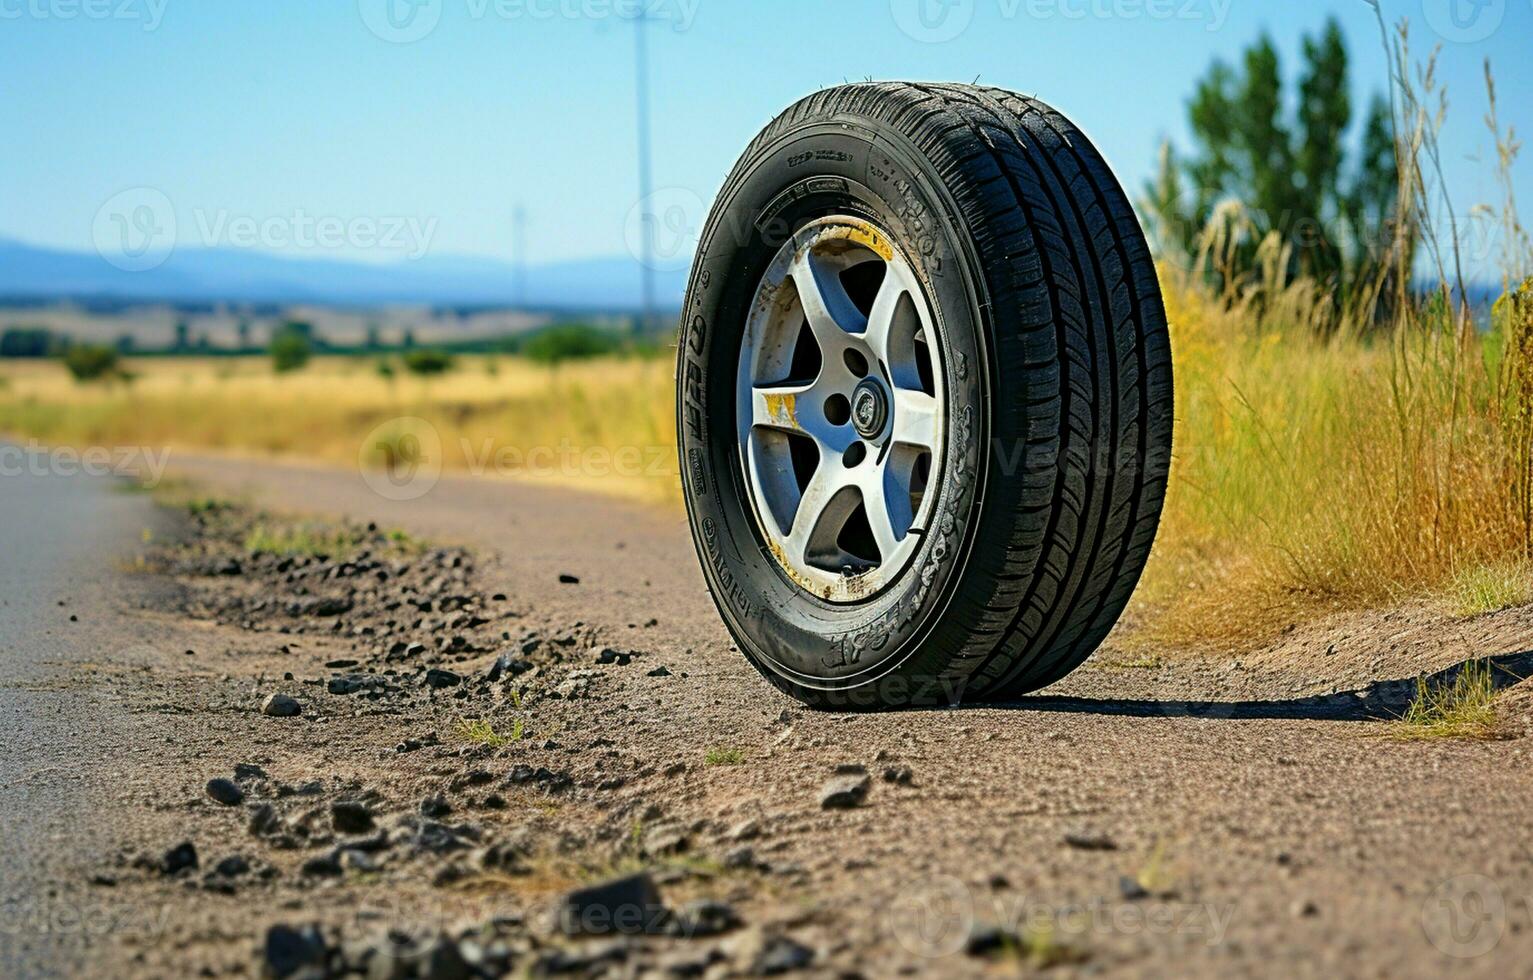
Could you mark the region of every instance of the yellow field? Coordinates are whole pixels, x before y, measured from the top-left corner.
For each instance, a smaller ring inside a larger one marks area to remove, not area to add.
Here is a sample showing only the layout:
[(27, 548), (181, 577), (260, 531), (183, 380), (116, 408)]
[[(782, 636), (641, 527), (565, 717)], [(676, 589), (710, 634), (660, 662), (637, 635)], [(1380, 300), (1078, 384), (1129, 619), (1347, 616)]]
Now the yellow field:
[[(1493, 334), (1459, 339), (1434, 327), (1426, 311), (1365, 341), (1344, 334), (1320, 340), (1309, 319), (1318, 302), (1303, 283), (1278, 286), (1231, 305), (1177, 274), (1164, 274), (1177, 375), (1176, 448), (1167, 507), (1155, 552), (1130, 612), (1132, 642), (1237, 649), (1325, 611), (1438, 595), (1448, 610), (1465, 615), (1533, 600), (1529, 558), (1529, 433), (1533, 428), (1533, 289)], [(0, 362), (0, 430), (73, 445), (150, 445), (317, 459), (348, 466), (379, 462), (412, 425), (391, 420), (423, 418), (441, 439), (447, 469), (554, 481), (676, 506), (680, 502), (674, 459), (673, 370), (670, 360), (607, 359), (547, 368), (509, 357), (461, 359), (456, 370), (440, 378), (382, 377), (371, 360), (331, 357), (293, 374), (276, 377), (266, 359), (144, 360), (128, 364), (133, 383), (77, 384), (55, 363)]]
[(370, 358), (318, 357), (304, 370), (277, 376), (267, 358), (141, 359), (125, 363), (133, 382), (77, 384), (55, 363), (0, 362), (0, 430), (75, 445), (144, 445), (314, 459), (350, 466), (376, 461), (376, 432), (392, 432), (401, 418), (422, 418), (438, 431), (447, 470), (579, 484), (655, 502), (680, 500), (674, 460), (673, 366), (668, 359), (611, 359), (547, 368), (509, 357), (462, 358), (452, 373), (426, 380), (404, 374), (383, 378)]

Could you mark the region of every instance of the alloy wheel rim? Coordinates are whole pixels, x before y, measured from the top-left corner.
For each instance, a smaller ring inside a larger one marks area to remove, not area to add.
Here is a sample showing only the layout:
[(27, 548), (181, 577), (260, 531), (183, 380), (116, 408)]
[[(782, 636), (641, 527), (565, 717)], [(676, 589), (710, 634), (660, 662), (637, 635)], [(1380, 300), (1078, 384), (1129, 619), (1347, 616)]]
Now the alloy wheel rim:
[(883, 231), (866, 219), (837, 215), (809, 223), (778, 251), (758, 286), (742, 344), (737, 377), (737, 431), (745, 480), (759, 529), (775, 561), (793, 582), (828, 602), (848, 603), (868, 600), (897, 579), (912, 560), (934, 512), (947, 420), (943, 345), (935, 316), (911, 264)]

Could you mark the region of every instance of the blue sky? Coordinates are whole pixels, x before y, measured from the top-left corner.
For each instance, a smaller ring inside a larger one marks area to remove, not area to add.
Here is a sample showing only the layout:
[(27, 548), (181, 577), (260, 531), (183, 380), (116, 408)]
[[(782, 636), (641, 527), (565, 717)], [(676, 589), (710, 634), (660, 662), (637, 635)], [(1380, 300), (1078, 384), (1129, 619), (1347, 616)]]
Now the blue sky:
[[(618, 16), (625, 0), (0, 0), (0, 127), (10, 145), (0, 160), (0, 237), (79, 249), (91, 249), (103, 204), (128, 189), (154, 188), (173, 206), (180, 244), (229, 244), (242, 219), (255, 247), (387, 261), (406, 253), (509, 257), (513, 210), (526, 207), (531, 262), (621, 254), (632, 239), (636, 199), (632, 24)], [(745, 143), (777, 110), (814, 88), (869, 77), (986, 81), (1037, 94), (1082, 124), (1135, 193), (1153, 169), (1157, 144), (1168, 136), (1185, 146), (1184, 100), (1212, 57), (1232, 58), (1266, 27), (1294, 71), (1300, 35), (1335, 12), (1349, 37), (1358, 100), (1382, 85), (1383, 61), (1372, 11), (1360, 0), (772, 0), (642, 0), (660, 20), (650, 26), (656, 178), (662, 210), (692, 224)], [(1533, 0), (1383, 0), (1388, 15), (1411, 17), (1419, 51), (1443, 42), (1440, 75), (1454, 106), (1444, 139), (1448, 178), (1460, 210), (1494, 198), (1480, 61), (1491, 56), (1499, 78), (1504, 120), (1533, 133)], [(337, 219), (349, 229), (339, 242), (316, 243), (293, 230), (303, 217)], [(383, 246), (353, 231), (391, 220), (421, 240)], [(1533, 195), (1533, 155), (1518, 165), (1526, 218)], [(414, 18), (384, 19), (387, 4), (425, 3)]]

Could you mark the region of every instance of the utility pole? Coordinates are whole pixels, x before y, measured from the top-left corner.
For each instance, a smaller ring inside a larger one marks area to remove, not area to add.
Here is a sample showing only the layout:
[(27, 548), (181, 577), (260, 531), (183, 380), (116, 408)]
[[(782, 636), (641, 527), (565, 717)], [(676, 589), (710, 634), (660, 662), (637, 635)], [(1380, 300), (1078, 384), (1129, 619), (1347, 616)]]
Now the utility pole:
[(634, 17), (636, 44), (635, 56), (638, 144), (638, 174), (640, 201), (641, 247), (641, 331), (647, 331), (654, 323), (654, 270), (653, 249), (654, 217), (648, 212), (652, 190), (649, 89), (648, 84), (648, 56), (646, 30), (647, 15), (641, 12)]

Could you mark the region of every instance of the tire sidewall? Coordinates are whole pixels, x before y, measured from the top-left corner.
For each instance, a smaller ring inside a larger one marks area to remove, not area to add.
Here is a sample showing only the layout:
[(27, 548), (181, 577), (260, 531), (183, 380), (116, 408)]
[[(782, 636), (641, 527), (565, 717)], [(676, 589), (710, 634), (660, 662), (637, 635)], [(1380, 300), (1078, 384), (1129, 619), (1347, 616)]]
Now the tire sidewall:
[[(740, 161), (717, 201), (703, 233), (683, 311), (678, 357), (678, 443), (689, 522), (710, 590), (741, 649), (763, 673), (804, 701), (829, 707), (958, 700), (962, 681), (946, 671), (952, 652), (923, 646), (962, 576), (985, 470), (990, 366), (979, 266), (953, 205), (930, 164), (902, 135), (872, 120), (851, 117), (815, 121), (790, 128)], [(924, 540), (899, 578), (873, 598), (853, 605), (828, 603), (790, 581), (765, 546), (746, 487), (735, 425), (737, 366), (742, 337), (758, 284), (776, 253), (804, 224), (833, 213), (862, 217), (883, 230), (915, 269), (942, 337), (948, 421), (943, 465), (933, 475), (938, 493)]]

